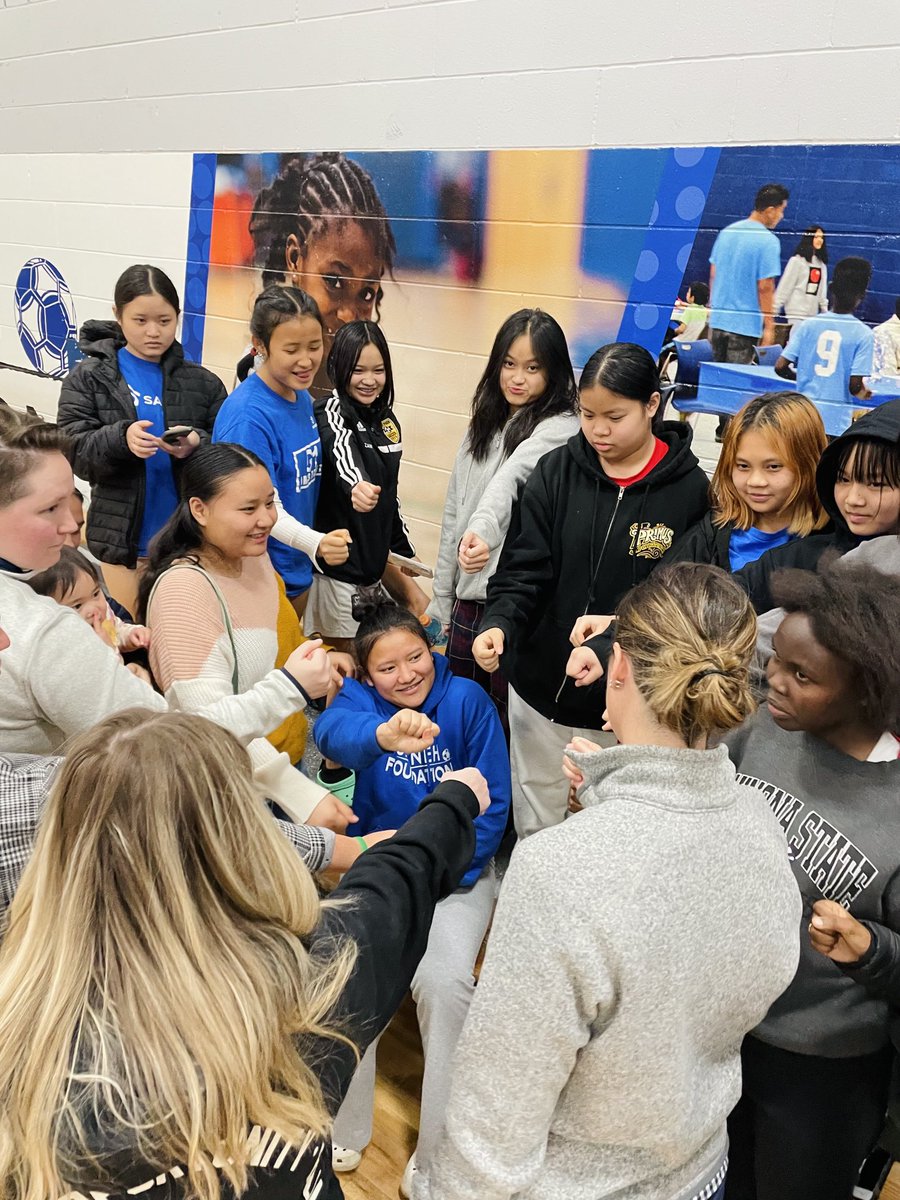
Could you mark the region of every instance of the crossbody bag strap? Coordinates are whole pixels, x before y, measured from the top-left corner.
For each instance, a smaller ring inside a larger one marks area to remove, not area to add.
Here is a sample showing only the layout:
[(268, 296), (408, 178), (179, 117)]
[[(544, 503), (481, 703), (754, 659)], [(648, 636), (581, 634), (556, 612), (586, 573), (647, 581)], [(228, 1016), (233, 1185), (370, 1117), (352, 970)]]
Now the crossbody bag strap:
[(146, 609), (148, 616), (154, 595), (161, 580), (168, 571), (183, 569), (195, 571), (203, 576), (211, 586), (219, 603), (226, 632), (228, 636), (233, 656), (232, 689), (234, 695), (240, 695), (238, 659), (232, 622), (226, 601), (213, 577), (197, 563), (181, 562), (170, 567), (158, 577), (154, 584), (147, 602)]

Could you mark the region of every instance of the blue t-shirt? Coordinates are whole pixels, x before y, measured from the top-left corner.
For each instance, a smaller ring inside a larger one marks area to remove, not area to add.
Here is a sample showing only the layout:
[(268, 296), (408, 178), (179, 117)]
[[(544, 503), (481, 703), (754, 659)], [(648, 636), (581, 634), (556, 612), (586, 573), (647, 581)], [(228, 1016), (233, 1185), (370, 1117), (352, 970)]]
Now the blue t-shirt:
[(850, 377), (854, 375), (864, 376), (871, 374), (873, 369), (874, 335), (872, 330), (852, 314), (827, 312), (809, 318), (793, 328), (789, 342), (782, 356), (796, 366), (798, 391), (814, 400), (838, 403), (853, 403), (854, 399), (849, 392)]
[[(172, 458), (160, 448), (154, 455), (144, 461), (146, 470), (145, 498), (142, 522), (138, 537), (137, 556), (145, 558), (149, 542), (174, 512), (179, 500), (172, 469)], [(166, 426), (163, 405), (163, 373), (160, 364), (140, 359), (123, 347), (117, 350), (117, 359), (120, 372), (130, 390), (135, 407), (135, 419), (153, 422), (147, 431), (158, 438), (165, 432)]]
[[(321, 445), (310, 394), (304, 390), (296, 392), (295, 402), (286, 400), (268, 386), (257, 373), (243, 381), (224, 402), (215, 420), (212, 441), (236, 443), (255, 453), (267, 467), (284, 510), (304, 525), (313, 528), (321, 475)], [(272, 538), (268, 548), (273, 564), (283, 579), (289, 596), (297, 595), (310, 588), (313, 567), (307, 555)]]
[(781, 273), (781, 255), (778, 237), (758, 221), (748, 218), (725, 227), (717, 236), (709, 260), (715, 268), (709, 324), (712, 328), (758, 338), (763, 331), (763, 320), (759, 305), (758, 284), (760, 280), (778, 277)]
[(767, 551), (786, 544), (793, 539), (794, 535), (790, 534), (786, 528), (773, 532), (765, 532), (752, 526), (746, 530), (733, 529), (729, 541), (729, 558), (731, 570), (735, 572), (747, 564), (755, 561)]

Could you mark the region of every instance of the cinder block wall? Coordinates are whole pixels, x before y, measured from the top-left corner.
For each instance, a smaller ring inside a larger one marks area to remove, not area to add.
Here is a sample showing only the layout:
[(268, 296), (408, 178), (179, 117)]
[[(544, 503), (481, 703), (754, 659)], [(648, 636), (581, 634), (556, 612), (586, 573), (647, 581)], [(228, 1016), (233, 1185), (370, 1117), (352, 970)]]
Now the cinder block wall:
[[(471, 393), (499, 320), (521, 304), (540, 302), (571, 328), (576, 361), (624, 314), (629, 281), (609, 282), (601, 265), (584, 268), (585, 209), (568, 203), (587, 175), (587, 151), (598, 148), (869, 143), (888, 147), (877, 179), (885, 213), (900, 181), (900, 129), (895, 86), (900, 60), (900, 7), (892, 0), (870, 0), (858, 7), (839, 0), (798, 0), (764, 13), (730, 0), (688, 13), (660, 0), (639, 0), (626, 7), (571, 0), (553, 6), (509, 0), (191, 0), (160, 0), (150, 8), (113, 0), (0, 0), (0, 362), (28, 367), (15, 327), (14, 284), (22, 264), (35, 255), (53, 260), (71, 286), (79, 322), (108, 315), (114, 278), (132, 261), (155, 261), (182, 286), (185, 278), (193, 157), (196, 152), (482, 150), (547, 150), (547, 155), (491, 155), (484, 216), (491, 235), (480, 278), (461, 299), (459, 282), (400, 270), (385, 299), (385, 328), (394, 345), (406, 449), (402, 495), (422, 554), (433, 556), (448, 469), (465, 427)], [(204, 360), (230, 384), (251, 286), (243, 310), (208, 307)], [(0, 396), (54, 414), (59, 383), (0, 368)], [(849, 165), (843, 182), (866, 190), (872, 176)], [(885, 218), (881, 247), (896, 254), (896, 226)], [(456, 323), (434, 318), (444, 305), (467, 315)], [(634, 222), (625, 210), (611, 222), (626, 231)], [(649, 302), (663, 309), (672, 297), (662, 291)], [(842, 220), (853, 220), (844, 188)], [(629, 198), (629, 173), (615, 186)], [(879, 237), (877, 214), (866, 230)]]

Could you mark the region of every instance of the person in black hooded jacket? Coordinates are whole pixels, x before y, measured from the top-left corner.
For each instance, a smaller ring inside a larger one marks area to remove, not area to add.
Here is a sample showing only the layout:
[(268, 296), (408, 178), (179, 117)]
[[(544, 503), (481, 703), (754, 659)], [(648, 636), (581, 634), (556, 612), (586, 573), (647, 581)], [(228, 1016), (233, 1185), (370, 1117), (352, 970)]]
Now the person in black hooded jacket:
[(865, 413), (823, 451), (816, 473), (816, 487), (823, 506), (833, 522), (832, 530), (796, 540), (767, 552), (735, 573), (735, 579), (746, 589), (757, 612), (766, 613), (774, 607), (770, 586), (771, 575), (777, 570), (789, 567), (813, 570), (826, 550), (843, 555), (867, 539), (900, 531), (900, 400), (893, 400)]
[[(224, 385), (211, 371), (187, 361), (175, 335), (181, 306), (175, 286), (159, 268), (141, 263), (128, 268), (117, 281), (114, 296), (115, 322), (89, 321), (82, 327), (80, 345), (86, 356), (62, 382), (57, 421), (72, 440), (71, 461), (76, 474), (91, 484), (91, 501), (87, 523), (87, 545), (104, 566), (104, 577), (115, 599), (134, 613), (138, 561), (146, 556), (148, 543), (177, 506), (178, 463), (210, 436), (216, 414), (227, 394)], [(162, 433), (182, 426), (185, 435), (173, 441), (163, 441)]]
[(565, 674), (575, 620), (586, 613), (613, 613), (621, 597), (650, 574), (677, 541), (708, 510), (708, 480), (691, 449), (691, 429), (682, 423), (666, 422), (653, 429), (660, 402), (658, 373), (652, 355), (635, 344), (605, 345), (587, 360), (578, 389), (582, 431), (540, 460), (517, 503), (498, 568), (488, 586), (482, 630), (473, 645), (473, 654), (483, 670), (496, 671), (501, 656), (510, 687), (511, 758), (515, 823), (520, 838), (564, 819), (568, 791), (561, 769), (562, 752), (573, 736), (603, 728), (603, 682), (581, 689)]

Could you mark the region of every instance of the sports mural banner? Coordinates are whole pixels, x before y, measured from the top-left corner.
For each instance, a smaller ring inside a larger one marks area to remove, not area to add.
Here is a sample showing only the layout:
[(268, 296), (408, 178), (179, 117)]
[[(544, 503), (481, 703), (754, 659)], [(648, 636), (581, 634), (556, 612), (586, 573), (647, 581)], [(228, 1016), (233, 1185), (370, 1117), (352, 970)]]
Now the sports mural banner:
[[(810, 225), (825, 231), (831, 260), (853, 253), (872, 260), (873, 282), (859, 315), (873, 325), (891, 316), (900, 290), (900, 145), (695, 148), (342, 153), (312, 150), (279, 153), (194, 155), (190, 197), (179, 197), (187, 216), (182, 339), (188, 356), (215, 366), (225, 376), (248, 348), (247, 324), (254, 297), (266, 282), (293, 282), (315, 295), (331, 334), (345, 321), (364, 316), (380, 319), (392, 344), (485, 355), (498, 325), (516, 307), (539, 305), (561, 321), (578, 367), (597, 346), (614, 339), (638, 341), (654, 353), (666, 342), (690, 283), (709, 281), (709, 251), (720, 228), (749, 214), (757, 188), (768, 182), (782, 183), (791, 191), (786, 216), (777, 230), (785, 266)], [(17, 264), (13, 283), (16, 331), (24, 356), (36, 372), (60, 378), (77, 358), (78, 297), (93, 293), (71, 274), (65, 279), (51, 247), (29, 247)], [(130, 261), (147, 259), (138, 244)]]

